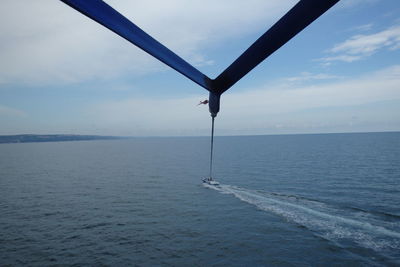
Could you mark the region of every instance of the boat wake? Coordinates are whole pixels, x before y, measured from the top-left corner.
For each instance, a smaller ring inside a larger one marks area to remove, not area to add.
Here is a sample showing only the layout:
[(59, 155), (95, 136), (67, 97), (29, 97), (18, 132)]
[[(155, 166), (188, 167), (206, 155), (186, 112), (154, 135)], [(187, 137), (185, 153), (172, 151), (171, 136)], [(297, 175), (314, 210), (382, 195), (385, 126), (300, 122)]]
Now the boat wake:
[(365, 248), (372, 249), (376, 251), (388, 250), (394, 253), (400, 249), (400, 223), (386, 221), (372, 216), (363, 212), (357, 212), (351, 209), (347, 210), (343, 208), (335, 207), (319, 201), (297, 196), (245, 189), (240, 187), (220, 184), (219, 186), (204, 185), (205, 187), (216, 190), (224, 194), (230, 194), (241, 200), (267, 212), (271, 212), (282, 217), (288, 221), (298, 224), (305, 227), (321, 237), (340, 244), (341, 246), (346, 247), (351, 243), (355, 243)]

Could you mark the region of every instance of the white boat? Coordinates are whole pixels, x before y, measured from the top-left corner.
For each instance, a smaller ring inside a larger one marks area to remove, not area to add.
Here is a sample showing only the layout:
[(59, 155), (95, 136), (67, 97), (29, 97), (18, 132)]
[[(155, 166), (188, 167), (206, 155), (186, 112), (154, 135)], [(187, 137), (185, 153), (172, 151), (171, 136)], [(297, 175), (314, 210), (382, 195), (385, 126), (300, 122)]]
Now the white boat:
[(204, 182), (202, 183), (207, 183), (207, 184), (215, 186), (220, 184), (219, 183), (219, 182), (216, 181), (212, 179), (214, 178), (209, 177), (208, 178), (204, 178), (202, 181)]

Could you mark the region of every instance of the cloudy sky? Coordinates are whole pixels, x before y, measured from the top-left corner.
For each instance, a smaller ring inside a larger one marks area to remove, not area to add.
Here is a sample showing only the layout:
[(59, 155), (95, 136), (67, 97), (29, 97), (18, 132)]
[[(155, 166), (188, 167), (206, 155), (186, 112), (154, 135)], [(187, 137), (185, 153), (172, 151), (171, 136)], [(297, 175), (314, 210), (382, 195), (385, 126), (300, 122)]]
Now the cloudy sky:
[[(210, 118), (207, 106), (196, 106), (198, 102), (208, 97), (208, 92), (116, 35), (57, 0), (2, 0), (0, 14), (0, 134), (52, 133), (115, 135), (133, 136), (208, 135), (210, 130)], [(221, 135), (389, 131), (400, 131), (400, 2), (396, 0), (343, 0), (247, 75), (222, 96), (221, 109), (216, 122), (216, 134)], [(222, 71), (252, 43), (297, 2), (290, 0), (220, 0), (216, 1), (178, 0), (107, 0), (108, 3), (140, 27), (211, 78), (215, 78)]]

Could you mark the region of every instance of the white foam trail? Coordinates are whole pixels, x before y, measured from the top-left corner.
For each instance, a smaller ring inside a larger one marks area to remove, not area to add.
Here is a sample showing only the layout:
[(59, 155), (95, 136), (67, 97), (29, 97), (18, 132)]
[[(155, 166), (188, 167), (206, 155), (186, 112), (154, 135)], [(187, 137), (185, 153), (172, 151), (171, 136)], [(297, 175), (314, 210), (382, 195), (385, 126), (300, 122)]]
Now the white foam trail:
[(329, 213), (329, 209), (319, 206), (324, 210), (319, 210), (305, 201), (298, 203), (292, 203), (287, 199), (281, 199), (273, 195), (266, 195), (250, 190), (233, 186), (221, 184), (219, 187), (211, 186), (206, 186), (222, 193), (231, 194), (243, 201), (256, 206), (260, 209), (278, 214), (288, 220), (299, 224), (305, 226), (310, 229), (318, 232), (328, 239), (347, 239), (352, 240), (365, 247), (377, 250), (385, 248), (400, 249), (400, 233), (386, 228), (382, 226), (374, 225), (368, 222), (336, 215), (332, 213)]

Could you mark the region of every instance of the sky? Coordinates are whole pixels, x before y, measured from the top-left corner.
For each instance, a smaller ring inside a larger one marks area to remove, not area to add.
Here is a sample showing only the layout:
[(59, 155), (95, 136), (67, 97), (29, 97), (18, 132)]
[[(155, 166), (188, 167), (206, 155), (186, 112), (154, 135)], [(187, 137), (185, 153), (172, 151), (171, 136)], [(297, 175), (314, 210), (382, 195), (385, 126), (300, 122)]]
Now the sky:
[[(208, 99), (207, 91), (115, 34), (57, 0), (2, 0), (0, 14), (0, 135), (19, 134), (84, 134), (130, 136), (196, 136), (209, 135), (211, 121), (207, 106), (197, 106), (200, 100)], [(400, 131), (400, 2), (396, 0), (342, 0), (263, 62), (221, 96), (221, 109), (216, 120), (216, 135), (283, 134), (353, 132)], [(211, 78), (215, 78), (298, 1), (291, 0), (217, 0), (148, 0), (144, 1), (122, 0), (105, 0), (113, 7), (170, 49)]]

